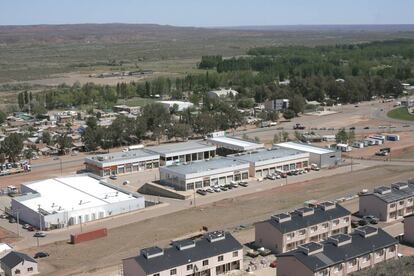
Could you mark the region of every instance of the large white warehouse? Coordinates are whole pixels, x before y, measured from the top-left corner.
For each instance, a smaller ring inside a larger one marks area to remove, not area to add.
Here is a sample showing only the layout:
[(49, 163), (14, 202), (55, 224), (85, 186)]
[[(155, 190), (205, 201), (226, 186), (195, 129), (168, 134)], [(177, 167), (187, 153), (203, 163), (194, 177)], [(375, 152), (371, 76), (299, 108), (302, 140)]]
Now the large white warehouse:
[(54, 229), (95, 220), (143, 208), (145, 207), (145, 200), (143, 196), (131, 193), (90, 176), (83, 175), (57, 178), (43, 180), (30, 183), (25, 183), (21, 185), (21, 190), (24, 195), (13, 198), (11, 204), (12, 212), (16, 213), (19, 212), (20, 220), (42, 229)]

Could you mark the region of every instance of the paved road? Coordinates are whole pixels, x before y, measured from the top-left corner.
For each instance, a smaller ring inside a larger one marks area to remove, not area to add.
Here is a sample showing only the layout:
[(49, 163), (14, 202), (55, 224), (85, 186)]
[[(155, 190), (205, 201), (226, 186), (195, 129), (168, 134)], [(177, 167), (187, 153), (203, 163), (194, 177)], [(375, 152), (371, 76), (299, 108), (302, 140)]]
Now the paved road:
[[(351, 167), (347, 165), (334, 169), (328, 169), (317, 172), (311, 172), (305, 175), (293, 176), (287, 178), (274, 181), (267, 180), (260, 182), (254, 180), (250, 181), (248, 187), (241, 187), (229, 191), (211, 194), (205, 196), (195, 195), (195, 200), (192, 198), (185, 201), (167, 198), (159, 198), (163, 203), (159, 205), (135, 212), (88, 223), (82, 225), (82, 231), (87, 231), (102, 227), (113, 228), (129, 224), (135, 222), (172, 213), (195, 206), (201, 206), (223, 200), (271, 189), (275, 187), (296, 183), (328, 176), (332, 176), (351, 171)], [(71, 233), (77, 233), (81, 231), (81, 225), (76, 225), (68, 228), (50, 231), (47, 237), (39, 240), (41, 244), (64, 240), (68, 240)], [(23, 239), (15, 244), (16, 249), (23, 249), (36, 246), (38, 240), (32, 237), (33, 233), (22, 229), (20, 230)], [(16, 224), (11, 224), (6, 220), (0, 220), (0, 226), (16, 233)], [(355, 163), (352, 167), (353, 170), (362, 170), (372, 166), (369, 162)]]

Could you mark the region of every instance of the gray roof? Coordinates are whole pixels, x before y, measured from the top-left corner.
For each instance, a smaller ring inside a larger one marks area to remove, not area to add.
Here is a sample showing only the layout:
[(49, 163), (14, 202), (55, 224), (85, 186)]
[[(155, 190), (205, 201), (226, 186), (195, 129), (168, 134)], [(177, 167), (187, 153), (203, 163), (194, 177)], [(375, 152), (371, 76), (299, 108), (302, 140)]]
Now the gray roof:
[[(349, 235), (351, 238), (351, 242), (345, 243), (338, 245), (335, 244), (334, 240), (344, 240), (347, 235), (341, 234), (333, 236), (329, 239), (321, 243), (323, 247), (323, 250), (318, 252), (306, 254), (304, 249), (300, 248), (293, 251), (278, 255), (279, 260), (282, 261), (282, 258), (288, 256), (292, 256), (302, 263), (314, 272), (319, 271), (331, 266), (342, 263), (367, 254), (380, 249), (385, 248), (398, 243), (397, 240), (381, 229), (377, 229), (371, 226), (358, 227), (362, 232), (366, 232), (370, 234), (365, 237), (358, 230)], [(304, 247), (308, 247), (305, 243)]]
[(85, 160), (86, 162), (90, 161), (104, 165), (111, 163), (115, 163), (120, 162), (124, 163), (129, 161), (133, 162), (135, 160), (142, 160), (159, 159), (159, 155), (155, 153), (145, 149), (136, 149), (138, 150), (133, 150), (125, 152), (117, 152), (99, 155), (94, 156), (90, 157), (86, 157)]
[[(144, 270), (146, 274), (151, 274), (170, 269), (175, 267), (221, 255), (225, 253), (236, 251), (243, 248), (241, 244), (229, 233), (223, 233), (225, 238), (216, 240), (211, 242), (207, 233), (202, 238), (195, 240), (195, 246), (187, 246), (191, 244), (190, 240), (179, 241), (174, 243), (174, 246), (164, 249), (162, 255), (160, 255), (160, 248), (149, 248), (150, 253), (151, 252), (158, 254), (148, 259), (145, 255), (148, 249), (143, 249), (140, 255), (127, 259), (129, 260), (133, 259)], [(180, 250), (176, 247), (180, 245), (184, 246), (185, 249)]]
[(14, 251), (12, 251), (6, 255), (0, 260), (2, 264), (3, 264), (9, 268), (13, 268), (19, 264), (24, 261), (30, 261), (28, 262), (38, 263), (34, 259), (26, 254)]
[[(391, 188), (382, 186), (383, 187), (376, 188), (373, 194), (373, 195), (388, 203), (390, 203), (405, 199), (414, 196), (414, 184), (408, 183), (394, 183)], [(402, 186), (402, 188), (398, 188), (396, 187), (401, 187)], [(405, 189), (403, 186), (406, 186)], [(372, 195), (372, 194), (368, 194), (368, 195)], [(386, 191), (389, 190), (389, 192)]]
[(301, 216), (300, 211), (305, 211), (306, 212), (308, 208), (301, 208), (290, 213), (290, 220), (279, 222), (272, 218), (266, 221), (276, 228), (282, 233), (286, 233), (297, 230), (309, 227), (310, 226), (318, 224), (338, 218), (339, 218), (352, 214), (346, 209), (337, 203), (335, 208), (324, 210), (322, 206), (318, 206), (314, 208), (314, 213), (309, 215)]
[(250, 152), (246, 153), (232, 155), (236, 159), (254, 163), (264, 161), (273, 160), (277, 161), (279, 159), (291, 159), (297, 157), (298, 155), (302, 155), (307, 154), (302, 151), (286, 148), (272, 148), (274, 149), (263, 150)]
[(186, 141), (188, 142), (176, 143), (165, 144), (161, 145), (152, 147), (148, 147), (147, 149), (162, 156), (171, 156), (183, 154), (187, 154), (204, 151), (209, 151), (214, 150), (217, 148), (214, 146), (205, 144), (200, 141)]
[(173, 165), (166, 167), (162, 167), (159, 169), (172, 172), (185, 175), (188, 174), (200, 173), (204, 172), (217, 170), (227, 168), (230, 170), (234, 167), (242, 165), (245, 165), (245, 169), (249, 167), (249, 163), (231, 158), (221, 157), (217, 157), (207, 160), (195, 161), (187, 164), (183, 164)]

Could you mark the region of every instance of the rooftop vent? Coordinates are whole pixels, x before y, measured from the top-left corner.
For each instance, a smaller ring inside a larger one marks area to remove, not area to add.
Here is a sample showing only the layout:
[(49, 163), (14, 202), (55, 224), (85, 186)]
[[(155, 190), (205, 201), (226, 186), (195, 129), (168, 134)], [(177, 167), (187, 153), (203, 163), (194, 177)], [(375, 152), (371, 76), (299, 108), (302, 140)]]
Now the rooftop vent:
[(156, 258), (154, 257), (162, 256), (164, 253), (163, 249), (160, 248), (156, 246), (154, 247), (146, 248), (141, 250), (141, 255), (142, 255), (147, 259)]
[(298, 248), (300, 250), (304, 253), (309, 256), (314, 254), (319, 253), (323, 251), (323, 245), (319, 243), (314, 242), (310, 242), (310, 243), (299, 245)]
[(326, 211), (328, 210), (335, 209), (336, 207), (335, 203), (328, 201), (327, 202), (323, 202), (318, 205), (321, 206), (322, 210)]
[(213, 231), (215, 232), (211, 232), (206, 234), (207, 238), (208, 241), (211, 242), (216, 242), (222, 240), (226, 239), (225, 238), (225, 232), (223, 231)]
[(337, 234), (339, 235), (335, 235), (328, 238), (328, 242), (330, 242), (336, 246), (339, 247), (343, 245), (348, 244), (352, 242), (352, 240), (351, 236), (344, 234)]
[(407, 189), (408, 187), (408, 183), (400, 182), (396, 183), (394, 183), (390, 186), (392, 186), (392, 188), (399, 190)]
[(194, 240), (188, 239), (184, 239), (186, 240), (182, 240), (174, 242), (173, 244), (177, 249), (181, 251), (184, 250), (192, 248), (196, 247), (195, 246), (195, 244)]
[(289, 221), (291, 221), (291, 215), (289, 214), (282, 213), (280, 214), (279, 214), (271, 216), (271, 218), (275, 220), (276, 222), (281, 223)]
[(365, 226), (354, 229), (356, 234), (357, 233), (363, 237), (366, 238), (377, 234), (378, 233), (378, 229), (374, 227), (370, 226)]
[(304, 208), (300, 208), (295, 211), (299, 214), (299, 215), (303, 217), (311, 215), (315, 214), (314, 213), (314, 208), (306, 207), (302, 207)]
[(391, 189), (389, 187), (381, 186), (383, 187), (376, 188), (374, 191), (374, 192), (382, 195), (386, 194), (391, 193)]

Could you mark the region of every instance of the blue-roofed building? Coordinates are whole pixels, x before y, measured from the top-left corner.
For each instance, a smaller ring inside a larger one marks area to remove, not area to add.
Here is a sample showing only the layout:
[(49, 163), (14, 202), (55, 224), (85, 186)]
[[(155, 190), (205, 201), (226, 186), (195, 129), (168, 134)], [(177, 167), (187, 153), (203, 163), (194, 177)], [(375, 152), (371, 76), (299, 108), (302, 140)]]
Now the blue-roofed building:
[(158, 247), (153, 247), (142, 249), (139, 255), (129, 258), (123, 260), (123, 276), (176, 276), (199, 275), (212, 276), (224, 274), (233, 271), (240, 271), (243, 267), (243, 246), (229, 233), (222, 231), (214, 231), (206, 234), (200, 238), (196, 239), (189, 239), (177, 241), (172, 243), (171, 247), (163, 249)]

